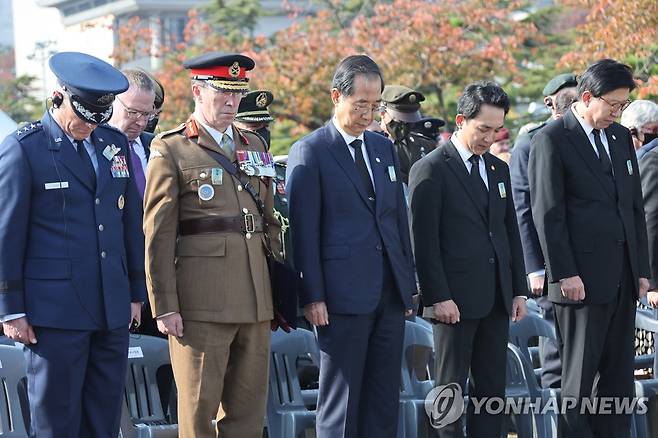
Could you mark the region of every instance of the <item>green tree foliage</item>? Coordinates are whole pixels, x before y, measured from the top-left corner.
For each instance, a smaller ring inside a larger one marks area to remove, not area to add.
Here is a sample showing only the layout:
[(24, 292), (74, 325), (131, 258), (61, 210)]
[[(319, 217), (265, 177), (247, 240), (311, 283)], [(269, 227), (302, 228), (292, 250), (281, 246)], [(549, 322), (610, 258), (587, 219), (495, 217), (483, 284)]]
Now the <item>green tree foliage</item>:
[(260, 0), (215, 0), (203, 9), (209, 23), (223, 36), (233, 43), (241, 41), (246, 37), (252, 37), (262, 11), (261, 7)]
[(43, 110), (43, 107), (38, 99), (31, 96), (31, 93), (34, 87), (33, 84), (36, 78), (32, 76), (23, 75), (14, 79), (0, 82), (0, 110), (4, 111), (11, 118), (18, 123), (28, 122), (39, 118)]

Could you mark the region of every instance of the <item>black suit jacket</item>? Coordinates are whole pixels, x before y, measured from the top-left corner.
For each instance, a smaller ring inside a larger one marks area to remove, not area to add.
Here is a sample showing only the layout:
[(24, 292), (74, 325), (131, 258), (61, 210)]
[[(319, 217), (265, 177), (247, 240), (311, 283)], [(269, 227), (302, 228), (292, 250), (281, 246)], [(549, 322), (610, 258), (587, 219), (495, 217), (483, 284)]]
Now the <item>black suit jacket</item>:
[[(549, 278), (548, 294), (551, 301), (559, 303), (573, 303), (561, 295), (559, 280), (577, 275), (584, 281), (586, 296), (584, 303), (603, 304), (615, 298), (621, 279), (625, 247), (628, 251), (633, 278), (649, 277), (646, 227), (638, 166), (629, 131), (615, 122), (605, 131), (610, 149), (614, 175), (614, 185), (605, 175), (593, 147), (572, 111), (568, 111), (561, 119), (551, 122), (533, 137), (529, 163), (529, 173), (533, 217), (546, 261), (547, 274)], [(634, 282), (633, 291), (637, 295), (639, 286)]]
[(651, 276), (650, 280), (652, 289), (657, 288), (658, 270), (658, 171), (658, 148), (654, 148), (645, 154), (639, 162), (639, 166), (644, 204), (645, 215), (647, 231), (649, 254), (649, 261)]
[(530, 151), (530, 143), (532, 138), (546, 123), (542, 123), (543, 124), (526, 133), (519, 135), (512, 149), (511, 158), (509, 164), (513, 197), (520, 233), (524, 256), (526, 270), (528, 274), (539, 271), (545, 268), (544, 263), (544, 259), (531, 211), (530, 191), (528, 177), (528, 163)]
[(412, 229), (417, 269), (424, 305), (429, 306), (435, 303), (451, 299), (458, 305), (462, 319), (483, 318), (493, 309), (498, 277), (505, 307), (511, 313), (512, 296), (527, 295), (527, 289), (522, 250), (511, 192), (509, 170), (506, 163), (487, 152), (484, 156), (488, 177), (489, 193), (489, 207), (487, 212), (479, 205), (466, 168), (454, 145), (449, 141), (413, 165), (410, 175), (410, 200)]

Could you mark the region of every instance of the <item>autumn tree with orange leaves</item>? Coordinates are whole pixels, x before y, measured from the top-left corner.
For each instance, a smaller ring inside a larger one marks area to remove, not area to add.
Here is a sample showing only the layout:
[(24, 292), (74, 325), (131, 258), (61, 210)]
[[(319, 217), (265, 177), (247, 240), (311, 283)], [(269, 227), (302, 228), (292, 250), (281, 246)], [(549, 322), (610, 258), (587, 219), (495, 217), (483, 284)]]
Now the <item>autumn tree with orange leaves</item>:
[[(486, 2), (481, 0), (459, 0), (432, 2), (418, 0), (364, 1), (359, 8), (340, 13), (341, 1), (324, 0), (316, 3), (328, 6), (268, 38), (246, 36), (241, 40), (223, 38), (195, 12), (191, 12), (184, 40), (172, 48), (160, 43), (162, 64), (156, 74), (165, 87), (167, 96), (161, 126), (168, 128), (184, 121), (193, 108), (188, 73), (181, 68), (184, 59), (209, 50), (238, 51), (255, 58), (256, 67), (251, 76), (250, 87), (271, 89), (276, 96), (271, 111), (276, 118), (274, 140), (275, 152), (283, 153), (293, 140), (324, 123), (331, 117), (332, 107), (329, 95), (332, 73), (338, 61), (349, 54), (364, 53), (372, 56), (383, 69), (386, 82), (403, 84), (417, 89), (427, 96), (422, 108), (425, 114), (440, 116), (452, 123), (456, 100), (462, 87), (473, 80), (490, 79), (497, 81), (516, 99), (537, 100), (547, 77), (571, 69), (577, 72), (599, 57), (610, 56), (631, 63), (645, 80), (640, 93), (644, 96), (656, 95), (656, 51), (658, 24), (655, 0), (562, 0), (552, 21), (538, 28), (542, 13), (528, 13), (520, 0)], [(138, 22), (133, 22), (131, 27), (122, 31), (116, 59), (118, 67), (139, 55), (139, 49), (148, 50), (154, 46), (147, 35), (140, 34)], [(516, 94), (537, 70), (542, 73), (530, 95)], [(545, 53), (553, 54), (554, 58), (544, 59)], [(510, 121), (520, 116), (512, 111)]]
[(614, 58), (632, 65), (639, 83), (638, 98), (658, 97), (658, 2), (654, 0), (563, 0), (563, 4), (568, 7), (585, 8), (589, 10), (586, 21), (575, 29), (576, 39), (573, 50), (561, 58), (560, 65), (568, 66), (576, 70), (581, 70), (594, 60), (605, 58)]

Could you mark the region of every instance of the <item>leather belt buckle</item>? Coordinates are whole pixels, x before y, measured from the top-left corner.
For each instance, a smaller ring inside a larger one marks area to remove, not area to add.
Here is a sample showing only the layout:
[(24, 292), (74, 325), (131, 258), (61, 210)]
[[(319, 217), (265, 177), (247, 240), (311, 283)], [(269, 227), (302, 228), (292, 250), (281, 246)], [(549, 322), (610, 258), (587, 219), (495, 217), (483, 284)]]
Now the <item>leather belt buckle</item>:
[(250, 213), (246, 213), (245, 215), (244, 213), (244, 224), (245, 228), (244, 232), (247, 233), (255, 233), (256, 231), (256, 227), (255, 222), (254, 215)]

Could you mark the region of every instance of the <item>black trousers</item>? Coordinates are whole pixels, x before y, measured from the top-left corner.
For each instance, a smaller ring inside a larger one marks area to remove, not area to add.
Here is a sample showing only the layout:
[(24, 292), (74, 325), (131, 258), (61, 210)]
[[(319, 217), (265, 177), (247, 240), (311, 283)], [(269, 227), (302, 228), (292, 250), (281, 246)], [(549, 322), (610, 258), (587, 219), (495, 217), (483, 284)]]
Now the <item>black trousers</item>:
[[(580, 399), (592, 396), (597, 397), (634, 397), (634, 325), (635, 311), (634, 284), (627, 254), (624, 259), (623, 276), (619, 286), (619, 293), (614, 301), (604, 304), (555, 304), (556, 325), (562, 363), (562, 399), (569, 397)], [(591, 415), (582, 413), (580, 405), (559, 416), (558, 433), (561, 438), (630, 438), (630, 415), (618, 414), (601, 414)], [(586, 294), (596, 292), (586, 290)], [(596, 376), (599, 380), (594, 386)]]
[[(438, 323), (433, 325), (434, 340), (436, 353), (436, 386), (458, 382), (465, 391), (466, 381), (470, 370), (470, 379), (469, 396), (478, 398), (505, 397), (507, 344), (509, 336), (509, 315), (502, 302), (500, 287), (498, 287), (493, 308), (486, 317), (479, 319), (463, 319), (455, 324)], [(467, 437), (472, 438), (500, 438), (503, 415), (490, 415), (485, 412), (474, 414), (474, 404), (469, 402), (466, 421)], [(438, 437), (443, 438), (464, 438), (461, 421), (457, 421), (438, 430)]]

